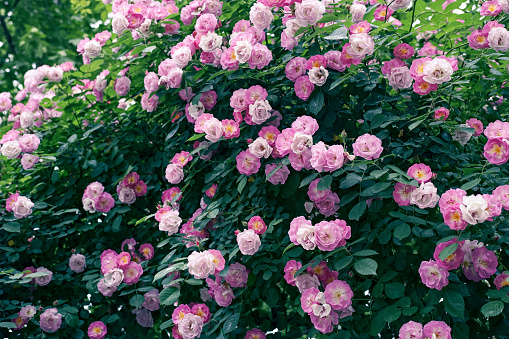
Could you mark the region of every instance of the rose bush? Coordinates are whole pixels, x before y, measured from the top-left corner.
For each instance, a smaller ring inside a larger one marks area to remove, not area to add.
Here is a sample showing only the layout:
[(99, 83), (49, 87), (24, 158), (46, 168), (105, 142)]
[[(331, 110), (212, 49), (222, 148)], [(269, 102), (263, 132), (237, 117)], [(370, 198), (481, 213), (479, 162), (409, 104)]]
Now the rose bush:
[(369, 338), (499, 338), (509, 334), (508, 226), (509, 192), (508, 52), (508, 1), (469, 2), (449, 1), (340, 2), (332, 0), (151, 1), (103, 0), (112, 14), (95, 35), (76, 43), (81, 59), (59, 65), (42, 65), (27, 72), (17, 93), (0, 93), (1, 126), (0, 237), (1, 329), (4, 337), (119, 338), (158, 337), (190, 338)]

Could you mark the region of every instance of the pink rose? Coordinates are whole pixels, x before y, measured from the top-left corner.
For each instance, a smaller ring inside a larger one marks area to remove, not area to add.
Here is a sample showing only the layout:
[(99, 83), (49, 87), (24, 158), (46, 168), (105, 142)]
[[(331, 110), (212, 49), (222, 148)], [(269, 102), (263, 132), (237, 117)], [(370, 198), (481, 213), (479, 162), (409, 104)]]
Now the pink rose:
[(248, 151), (241, 151), (238, 156), (237, 154), (236, 160), (237, 164), (237, 168), (241, 174), (250, 175), (257, 173), (261, 165), (260, 160), (260, 159), (253, 155)]
[(117, 78), (114, 85), (114, 89), (117, 93), (119, 96), (123, 96), (127, 95), (130, 89), (131, 81), (130, 79), (124, 76), (123, 77)]
[(305, 75), (306, 73), (306, 68), (305, 66), (307, 61), (305, 58), (301, 57), (295, 57), (288, 62), (285, 67), (285, 73), (287, 78), (292, 81), (296, 81), (299, 77)]
[(383, 149), (381, 140), (375, 136), (368, 134), (364, 134), (356, 139), (355, 143), (352, 145), (354, 152), (354, 156), (359, 156), (367, 160), (373, 160), (379, 158), (380, 155)]
[(40, 139), (34, 134), (25, 134), (17, 139), (21, 148), (21, 151), (27, 153), (31, 153), (35, 151), (38, 147), (40, 143)]
[(422, 282), (429, 288), (440, 290), (444, 287), (449, 283), (448, 279), (449, 273), (447, 270), (439, 266), (433, 259), (429, 261), (422, 261), (418, 271), (420, 275)]
[(245, 287), (247, 283), (248, 277), (249, 272), (247, 270), (245, 266), (239, 263), (234, 263), (230, 265), (227, 275), (225, 277), (226, 282), (232, 287)]
[(305, 101), (306, 101), (312, 93), (314, 89), (314, 84), (310, 81), (309, 76), (305, 75), (300, 77), (295, 81), (294, 87), (297, 97)]
[(148, 93), (155, 92), (159, 87), (159, 78), (156, 73), (152, 72), (150, 72), (145, 76), (144, 80), (144, 84), (145, 88)]

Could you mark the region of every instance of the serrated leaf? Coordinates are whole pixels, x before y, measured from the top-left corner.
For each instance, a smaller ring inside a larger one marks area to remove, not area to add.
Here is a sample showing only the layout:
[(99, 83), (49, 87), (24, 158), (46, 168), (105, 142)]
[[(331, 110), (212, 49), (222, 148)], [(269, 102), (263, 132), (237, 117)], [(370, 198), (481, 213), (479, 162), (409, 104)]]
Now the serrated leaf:
[(304, 178), (301, 182), (299, 188), (301, 188), (310, 184), (318, 175), (318, 173), (314, 173)]
[(354, 267), (357, 272), (362, 275), (377, 275), (376, 271), (378, 267), (378, 263), (374, 260), (369, 258), (365, 258), (358, 261), (354, 264)]
[(485, 317), (489, 318), (490, 317), (494, 317), (498, 315), (503, 311), (504, 307), (504, 303), (501, 301), (490, 301), (481, 307), (481, 311)]
[(330, 189), (331, 184), (333, 179), (331, 175), (327, 175), (324, 177), (319, 181), (317, 185), (317, 189), (318, 191), (322, 191)]
[(174, 288), (176, 287), (173, 287), (164, 289), (163, 290), (160, 294), (160, 301), (161, 305), (165, 305), (166, 306), (174, 304), (179, 298), (180, 296), (180, 289)]
[(481, 179), (479, 178), (468, 182), (464, 184), (460, 187), (463, 190), (468, 190), (478, 185), (481, 181)]
[(463, 319), (464, 315), (465, 305), (463, 297), (457, 292), (451, 290), (447, 290), (444, 294), (444, 303), (445, 309), (447, 313), (454, 317)]
[(349, 213), (348, 217), (349, 217), (350, 220), (355, 220), (359, 221), (364, 212), (366, 211), (367, 205), (365, 201), (361, 201), (355, 205)]
[(240, 314), (236, 313), (227, 318), (223, 326), (223, 333), (225, 333), (226, 334), (231, 332), (236, 328), (240, 318)]
[(352, 262), (353, 258), (352, 256), (346, 256), (348, 257), (344, 257), (338, 260), (334, 265), (335, 270), (338, 271), (346, 267)]

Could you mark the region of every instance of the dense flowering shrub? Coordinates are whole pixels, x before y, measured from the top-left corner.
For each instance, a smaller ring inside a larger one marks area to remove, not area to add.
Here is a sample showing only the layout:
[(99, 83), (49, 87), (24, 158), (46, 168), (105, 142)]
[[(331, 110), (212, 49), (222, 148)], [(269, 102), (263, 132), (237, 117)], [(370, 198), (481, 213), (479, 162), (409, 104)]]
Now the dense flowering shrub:
[(430, 1), (242, 0), (236, 1), (200, 0), (103, 0), (110, 12), (93, 36), (75, 41), (81, 59), (59, 65), (42, 65), (27, 72), (17, 93), (0, 93), (0, 200), (1, 331), (4, 337), (115, 338), (370, 338), (428, 339), (505, 337), (509, 331), (508, 221), (509, 199), (509, 123), (508, 119), (509, 3), (505, 0), (467, 2), (444, 0)]

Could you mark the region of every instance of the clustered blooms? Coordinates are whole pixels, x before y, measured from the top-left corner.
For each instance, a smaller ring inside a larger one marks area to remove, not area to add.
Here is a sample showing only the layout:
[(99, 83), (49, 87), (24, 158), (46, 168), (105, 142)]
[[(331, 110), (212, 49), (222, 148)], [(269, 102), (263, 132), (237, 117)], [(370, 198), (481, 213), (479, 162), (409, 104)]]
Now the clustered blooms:
[(430, 167), (424, 164), (420, 163), (412, 165), (408, 170), (407, 174), (418, 182), (420, 186), (417, 187), (410, 185), (400, 183), (396, 183), (393, 193), (394, 200), (398, 205), (403, 206), (415, 205), (422, 209), (427, 208), (434, 208), (441, 197), (437, 193), (437, 189), (430, 180), (436, 176), (432, 171)]
[(129, 204), (133, 204), (136, 200), (136, 198), (145, 195), (147, 192), (147, 185), (140, 179), (139, 175), (135, 172), (131, 172), (117, 185), (117, 192), (119, 200), (123, 203)]
[(1, 154), (9, 159), (18, 159), (22, 152), (21, 161), (22, 167), (26, 170), (32, 168), (35, 164), (39, 162), (39, 157), (33, 154), (32, 153), (38, 149), (40, 142), (39, 137), (35, 134), (26, 133), (22, 134), (17, 130), (13, 129), (2, 136), (0, 140), (1, 150)]
[(84, 210), (93, 213), (97, 212), (104, 213), (108, 213), (114, 206), (115, 202), (112, 196), (108, 193), (104, 191), (104, 186), (98, 182), (94, 182), (89, 184), (85, 190), (82, 199), (83, 206)]
[(441, 321), (430, 321), (423, 327), (421, 323), (410, 321), (403, 325), (400, 329), (399, 334), (399, 339), (425, 339), (429, 338), (442, 339), (452, 339), (451, 334), (452, 330), (445, 322)]
[(265, 122), (273, 116), (271, 107), (267, 99), (268, 94), (266, 89), (259, 85), (255, 85), (247, 89), (239, 89), (234, 91), (230, 99), (230, 105), (234, 110), (233, 114), (235, 121), (239, 124), (243, 121), (250, 125), (259, 125)]
[(143, 304), (135, 308), (131, 313), (136, 314), (136, 320), (139, 325), (143, 327), (149, 327), (149, 328), (153, 326), (153, 319), (151, 311), (157, 311), (160, 307), (159, 291), (156, 289), (152, 289), (144, 294), (144, 300)]
[(442, 195), (439, 202), (440, 210), (443, 215), (445, 223), (453, 230), (464, 230), (468, 224), (473, 225), (493, 220), (493, 217), (499, 216), (502, 212), (502, 208), (507, 209), (507, 198), (509, 186), (505, 185), (499, 187), (493, 191), (491, 195), (489, 194), (467, 196), (467, 193), (461, 189), (450, 189)]
[(339, 247), (346, 246), (346, 240), (351, 237), (351, 227), (346, 224), (346, 221), (338, 219), (331, 221), (322, 221), (313, 226), (310, 220), (308, 220), (301, 216), (301, 217), (294, 218), (290, 224), (290, 229), (288, 233), (291, 241), (296, 245), (300, 245), (307, 250), (313, 250), (317, 247), (323, 251), (332, 251)]
[(214, 275), (214, 279), (210, 278), (206, 278), (206, 282), (209, 288), (202, 288), (200, 292), (202, 300), (205, 302), (213, 298), (219, 306), (226, 307), (230, 305), (235, 297), (232, 287), (237, 288), (246, 287), (249, 273), (245, 266), (239, 263), (234, 263), (229, 266), (228, 272), (224, 278), (216, 272)]
[(172, 337), (176, 339), (193, 339), (200, 336), (204, 325), (210, 321), (211, 315), (209, 308), (204, 304), (197, 304), (193, 303), (191, 304), (182, 304), (175, 308), (172, 314), (172, 319), (175, 326), (172, 329)]
[[(301, 294), (301, 307), (311, 318), (312, 323), (316, 329), (323, 333), (330, 333), (333, 329), (333, 325), (338, 325), (338, 319), (346, 317), (353, 313), (352, 303), (353, 293), (349, 285), (345, 281), (337, 280), (338, 272), (330, 271), (325, 261), (307, 267), (307, 273), (301, 274), (295, 277), (295, 273), (302, 267), (301, 263), (294, 260), (289, 260), (284, 269), (285, 275), (284, 277), (287, 283), (298, 288)], [(318, 288), (322, 284), (325, 292), (321, 292)]]
[(28, 197), (22, 196), (18, 193), (14, 193), (7, 198), (5, 207), (7, 212), (13, 212), (14, 216), (19, 219), (27, 217), (32, 214), (32, 209), (35, 205)]
[(80, 41), (77, 46), (77, 52), (82, 55), (84, 64), (90, 64), (91, 59), (93, 59), (99, 56), (101, 52), (102, 48), (111, 37), (111, 33), (108, 31), (102, 31), (104, 32), (97, 33), (93, 39), (85, 38)]
[[(175, 1), (161, 1), (139, 2), (132, 4), (126, 1), (113, 1), (112, 7), (113, 14), (112, 25), (112, 29), (113, 33), (119, 36), (125, 31), (131, 31), (132, 38), (136, 40), (141, 37), (147, 37), (149, 33), (151, 24), (162, 21), (172, 14), (178, 13), (179, 9), (175, 5)], [(169, 19), (170, 23), (160, 25), (166, 29), (163, 34), (170, 35), (175, 33), (180, 27), (179, 23), (175, 20)], [(108, 3), (112, 2), (111, 0), (103, 0), (103, 2)]]
[(491, 163), (497, 165), (501, 165), (506, 163), (509, 159), (509, 122), (503, 122), (498, 120), (490, 123), (484, 131), (484, 133), (488, 140), (484, 147), (484, 157)]
[[(193, 62), (193, 56), (201, 49), (200, 62), (233, 71), (245, 63), (252, 69), (262, 69), (272, 61), (272, 53), (263, 42), (274, 17), (272, 7), (282, 7), (284, 13), (281, 46), (291, 51), (299, 42), (297, 32), (301, 27), (316, 26), (333, 0), (260, 0), (250, 9), (250, 20), (237, 21), (227, 46), (223, 47), (224, 39), (214, 31), (221, 27), (222, 2), (217, 0), (194, 0), (182, 9), (180, 16), (184, 25), (191, 25), (196, 18), (195, 32), (171, 49), (169, 58), (160, 63), (156, 72), (146, 72), (141, 107), (148, 112), (156, 111), (159, 99), (156, 93), (160, 87), (180, 89), (185, 68)], [(352, 146), (354, 155), (348, 154), (342, 145), (313, 144), (313, 137), (319, 127), (315, 119), (308, 116), (297, 117), (290, 128), (278, 131), (281, 115), (270, 106), (266, 89), (258, 85), (235, 91), (230, 99), (234, 120), (219, 120), (209, 113), (217, 104), (218, 94), (212, 90), (200, 93), (196, 101), (190, 87), (178, 92), (186, 103), (185, 114), (197, 134), (202, 132), (210, 143), (239, 137), (241, 121), (249, 125), (267, 125), (260, 129), (257, 140), (249, 140), (248, 149), (237, 156), (237, 168), (241, 174), (250, 175), (259, 171), (262, 159), (287, 157), (296, 171), (304, 169), (331, 173), (356, 156), (369, 160), (379, 159), (383, 149), (381, 140), (372, 134), (361, 135)], [(397, 183), (393, 193), (395, 201), (402, 206), (415, 205), (421, 208), (434, 208), (438, 202), (446, 224), (453, 230), (464, 230), (468, 224), (475, 225), (500, 215), (502, 208), (509, 210), (509, 185), (500, 186), (490, 194), (468, 196), (462, 189), (451, 189), (439, 197), (431, 180), (435, 176), (425, 164), (415, 164), (408, 169), (408, 175), (418, 181), (419, 187)], [(36, 135), (18, 131), (40, 125), (44, 119), (61, 116), (55, 104), (50, 110), (39, 106), (41, 100), (55, 96), (51, 90), (44, 93), (46, 82), (60, 82), (64, 72), (73, 69), (72, 64), (67, 63), (56, 67), (43, 66), (25, 73), (25, 88), (14, 98), (20, 102), (30, 93), (29, 102), (13, 104), (9, 93), (0, 93), (0, 112), (10, 111), (8, 121), (14, 121), (13, 130), (4, 135), (0, 141), (2, 155), (10, 159), (18, 158), (22, 152), (21, 163), (24, 169), (30, 169), (40, 159), (31, 152), (37, 151), (40, 141)], [(286, 64), (286, 77), (294, 82), (295, 93), (301, 100), (308, 100), (315, 87), (326, 83), (330, 70), (341, 72), (374, 53), (374, 43), (369, 33), (371, 24), (362, 20), (366, 12), (365, 1), (350, 5), (353, 24), (349, 29), (349, 40), (340, 51), (332, 51), (308, 58), (295, 57)], [(291, 259), (285, 266), (285, 281), (299, 289), (302, 309), (309, 315), (316, 329), (323, 333), (331, 332), (338, 319), (352, 314), (352, 290), (346, 282), (338, 280), (338, 272), (330, 271), (325, 261), (307, 268), (307, 273), (294, 277), (303, 264)], [(436, 90), (439, 84), (446, 83), (457, 69), (457, 59), (434, 55), (444, 54), (428, 42), (417, 52), (422, 58), (414, 60), (409, 68), (405, 61), (414, 56), (414, 48), (406, 43), (398, 44), (393, 51), (394, 59), (383, 63), (382, 72), (395, 90), (412, 87), (415, 93), (424, 95)], [(419, 271), (423, 283), (430, 288), (441, 289), (448, 284), (449, 271), (461, 268), (468, 279), (475, 281), (489, 278), (496, 273), (498, 264), (497, 254), (475, 240), (459, 241), (455, 238), (437, 245), (433, 260), (422, 262)], [(225, 260), (220, 250), (209, 250), (190, 254), (187, 270), (197, 279), (206, 279), (208, 287), (201, 290), (203, 301), (213, 298), (219, 306), (229, 306), (235, 297), (232, 287), (246, 287), (249, 272), (243, 264), (233, 262), (224, 278)], [(101, 254), (101, 271), (104, 276), (96, 286), (103, 295), (110, 297), (121, 283), (135, 284), (144, 272), (139, 262), (154, 257), (154, 248), (149, 243), (139, 246), (140, 256), (134, 252), (135, 239), (128, 239), (123, 244), (129, 248), (119, 254), (109, 248)], [(113, 1), (112, 31), (118, 36), (128, 29), (135, 40), (149, 35), (151, 25), (179, 11), (173, 0), (128, 2)], [(302, 216), (291, 221), (289, 235), (292, 242), (309, 250), (331, 251), (345, 245), (352, 232), (345, 220), (322, 221), (314, 225)], [(179, 305), (173, 313), (173, 337), (189, 339), (198, 337), (212, 315), (205, 304)], [(500, 165), (509, 161), (509, 123), (498, 121), (489, 124), (484, 133), (488, 138), (483, 154), (490, 163)], [(481, 30), (474, 30), (467, 40), (473, 49), (491, 48), (500, 53), (509, 50), (509, 33), (502, 24), (492, 20)], [(161, 230), (171, 235), (177, 233), (182, 223), (179, 213), (180, 188), (173, 187), (163, 192), (162, 203), (155, 216)], [(268, 229), (261, 216), (254, 216), (247, 222), (247, 230), (235, 232), (240, 252), (245, 255), (254, 255), (261, 246), (260, 236)], [(444, 322), (432, 321), (425, 325), (409, 321), (400, 329), (400, 338), (450, 338), (451, 329)], [(114, 200), (101, 183), (94, 182), (85, 189), (82, 201), (85, 211), (107, 213), (114, 206)], [(333, 216), (338, 210), (339, 196), (328, 189), (318, 190), (319, 178), (309, 184), (308, 195), (323, 216)], [(148, 189), (136, 172), (131, 172), (118, 184), (117, 191), (121, 203), (131, 204)], [(145, 292), (143, 304), (133, 311), (139, 324), (145, 327), (153, 327), (152, 311), (159, 310), (159, 290)], [(104, 30), (92, 39), (82, 39), (77, 49), (86, 64), (99, 55), (112, 33)], [(187, 247), (198, 245), (200, 240), (209, 236), (206, 229), (196, 230), (192, 222), (207, 208), (203, 198), (200, 207), (181, 228)], [(193, 158), (189, 152), (182, 151), (175, 155), (166, 169), (166, 179), (172, 184), (178, 184), (184, 179), (183, 168)], [(370, 5), (376, 5), (374, 20), (402, 24), (391, 16), (395, 10), (408, 8), (412, 0), (396, 0), (385, 6), (370, 0)], [(7, 199), (6, 209), (19, 219), (30, 215), (35, 204), (17, 193)], [(102, 101), (109, 73), (106, 69), (94, 80), (75, 86), (76, 93), (92, 89), (98, 101)], [(291, 170), (284, 164), (270, 163), (265, 165), (266, 179), (274, 185), (285, 183)], [(41, 313), (40, 326), (43, 331), (53, 333), (61, 326), (62, 316), (55, 307)], [(491, 0), (483, 3), (480, 10), (482, 16), (496, 16), (502, 11), (509, 13), (508, 0)], [(119, 96), (126, 96), (132, 86), (125, 67), (115, 80), (114, 89)], [(29, 305), (22, 308), (14, 322), (19, 330), (36, 314), (35, 306)], [(43, 273), (32, 280), (40, 286), (48, 285), (53, 274), (49, 269), (28, 267), (25, 271)], [(107, 333), (106, 324), (96, 321), (89, 325), (88, 334), (91, 339), (103, 339)], [(73, 253), (69, 260), (69, 268), (78, 274), (86, 269), (86, 256)], [(470, 118), (462, 127), (474, 127), (476, 137), (483, 133), (483, 122)], [(497, 290), (509, 284), (509, 277), (505, 271), (494, 279)], [(435, 119), (446, 120), (450, 111), (443, 106), (435, 111)], [(174, 34), (179, 28), (178, 21), (170, 20), (164, 34)], [(258, 328), (246, 332), (246, 338), (266, 338)], [(214, 184), (204, 192), (208, 198), (214, 197), (218, 185)], [(445, 258), (440, 258), (441, 252), (455, 245), (455, 250)], [(467, 140), (464, 134), (454, 132), (453, 140)], [(123, 98), (118, 107), (127, 107)], [(179, 277), (179, 272), (174, 272), (173, 281)], [(206, 141), (195, 147), (207, 147)], [(318, 290), (322, 283), (324, 292)]]
[[(131, 255), (132, 252), (122, 252), (119, 254), (113, 250), (109, 249), (102, 252), (100, 257), (101, 263), (101, 273), (105, 276), (98, 282), (97, 287), (100, 293), (107, 297), (112, 296), (122, 282), (128, 285), (136, 284), (143, 273), (143, 267), (135, 260), (139, 260), (138, 255)], [(122, 245), (122, 249), (126, 242), (128, 246), (128, 250), (133, 250), (134, 248), (133, 239), (129, 239)]]
[[(473, 30), (471, 34), (467, 37), (470, 47), (474, 49), (486, 49), (490, 47), (498, 52), (506, 52), (509, 48), (509, 32), (503, 25), (496, 21), (490, 21), (481, 29)], [(489, 15), (495, 12), (497, 16), (503, 8), (498, 4), (497, 0), (483, 2), (481, 9), (481, 15)], [(504, 12), (509, 12), (509, 6), (505, 1), (505, 8)], [(495, 11), (490, 11), (490, 9), (494, 9)]]
[(23, 307), (22, 307), (17, 317), (16, 317), (11, 320), (16, 326), (15, 330), (17, 330), (21, 329), (24, 325), (28, 323), (28, 321), (34, 317), (37, 311), (36, 307), (32, 305), (27, 305)]
[[(440, 290), (449, 283), (448, 277), (450, 271), (458, 268), (461, 266), (464, 274), (467, 279), (477, 282), (489, 278), (497, 272), (498, 260), (495, 252), (489, 250), (481, 243), (476, 240), (470, 241), (471, 240), (459, 241), (455, 238), (452, 240), (438, 244), (434, 252), (434, 260), (424, 261), (420, 264), (419, 272), (422, 282), (429, 288)], [(452, 247), (454, 251), (443, 259), (440, 258), (441, 252)]]

